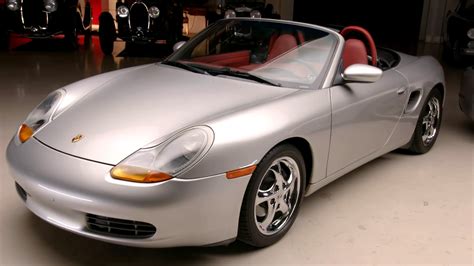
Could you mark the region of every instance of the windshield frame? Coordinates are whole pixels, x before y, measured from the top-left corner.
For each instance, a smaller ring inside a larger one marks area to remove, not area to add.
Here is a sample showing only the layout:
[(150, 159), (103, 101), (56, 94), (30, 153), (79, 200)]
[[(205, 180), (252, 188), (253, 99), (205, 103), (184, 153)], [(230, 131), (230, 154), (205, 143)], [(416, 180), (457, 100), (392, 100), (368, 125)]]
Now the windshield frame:
[[(336, 74), (337, 74), (339, 58), (341, 57), (344, 44), (344, 38), (337, 32), (328, 28), (316, 25), (298, 22), (272, 19), (257, 19), (263, 22), (304, 27), (310, 29), (318, 30), (327, 33), (332, 36), (334, 36), (334, 47), (328, 57), (327, 62), (321, 71), (319, 77), (311, 84), (306, 88), (298, 88), (301, 89), (313, 89), (328, 88), (332, 86)], [(215, 31), (221, 28), (219, 24), (220, 21), (256, 21), (256, 19), (248, 18), (227, 18), (219, 21), (211, 25), (192, 38), (179, 49), (165, 59), (165, 61), (176, 61), (183, 54), (187, 53), (197, 45), (199, 44)], [(283, 86), (289, 88), (294, 88), (292, 87)]]

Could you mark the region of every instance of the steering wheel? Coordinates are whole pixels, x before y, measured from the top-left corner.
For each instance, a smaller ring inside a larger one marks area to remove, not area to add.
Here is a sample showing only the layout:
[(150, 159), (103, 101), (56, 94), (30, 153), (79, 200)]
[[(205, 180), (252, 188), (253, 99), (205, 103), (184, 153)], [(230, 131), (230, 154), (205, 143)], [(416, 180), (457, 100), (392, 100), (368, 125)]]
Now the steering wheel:
[(377, 57), (377, 52), (376, 48), (375, 43), (370, 33), (365, 29), (361, 27), (357, 26), (348, 26), (341, 31), (341, 35), (346, 39), (347, 39), (349, 33), (350, 33), (354, 32), (359, 33), (363, 36), (364, 36), (369, 46), (370, 52), (371, 58), (372, 56), (371, 65), (377, 67), (378, 58)]

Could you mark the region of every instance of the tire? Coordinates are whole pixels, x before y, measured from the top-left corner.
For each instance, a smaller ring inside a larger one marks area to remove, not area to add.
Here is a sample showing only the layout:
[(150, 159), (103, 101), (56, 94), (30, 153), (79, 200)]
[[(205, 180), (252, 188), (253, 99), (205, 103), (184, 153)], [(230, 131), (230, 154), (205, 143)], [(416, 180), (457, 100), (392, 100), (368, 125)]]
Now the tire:
[(417, 123), (413, 136), (411, 146), (407, 149), (415, 154), (422, 154), (426, 153), (431, 150), (437, 139), (440, 130), (442, 119), (443, 110), (442, 103), (443, 98), (442, 94), (439, 90), (435, 88), (430, 93), (427, 98), (422, 109), (419, 117)]
[(113, 51), (114, 43), (116, 39), (116, 33), (114, 20), (111, 14), (107, 12), (102, 12), (100, 16), (99, 17), (99, 37), (100, 45), (102, 52), (106, 55), (111, 55)]
[(9, 48), (10, 38), (10, 34), (9, 32), (5, 30), (4, 32), (3, 29), (0, 33), (0, 50), (8, 50)]
[[(269, 152), (261, 161), (253, 174), (246, 190), (240, 214), (238, 234), (238, 239), (243, 242), (255, 247), (265, 247), (273, 244), (280, 240), (290, 229), (296, 218), (305, 192), (306, 176), (306, 171), (303, 157), (297, 148), (289, 144), (285, 144), (276, 147)], [(291, 180), (289, 174), (290, 166), (293, 177)], [(263, 200), (257, 205), (256, 199)], [(267, 197), (262, 197), (263, 193), (267, 193)], [(274, 173), (281, 173), (280, 178)], [(261, 196), (257, 198), (257, 193)], [(283, 212), (287, 213), (286, 217)]]
[(66, 11), (64, 19), (65, 19), (64, 37), (67, 47), (73, 49), (77, 49), (78, 47), (78, 39), (77, 14), (75, 9), (71, 9)]

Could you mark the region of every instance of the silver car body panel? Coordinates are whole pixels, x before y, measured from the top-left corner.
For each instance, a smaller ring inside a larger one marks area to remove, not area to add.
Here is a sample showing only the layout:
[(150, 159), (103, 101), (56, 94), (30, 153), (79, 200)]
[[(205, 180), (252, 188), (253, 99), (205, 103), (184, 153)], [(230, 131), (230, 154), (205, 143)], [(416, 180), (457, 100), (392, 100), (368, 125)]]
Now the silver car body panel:
[[(210, 76), (192, 73), (171, 66), (149, 65), (109, 73), (90, 78), (65, 87), (67, 98), (73, 104), (26, 143), (20, 144), (16, 135), (8, 146), (7, 159), (13, 177), (30, 195), (25, 204), (39, 216), (58, 226), (82, 235), (118, 244), (151, 247), (206, 245), (236, 238), (241, 204), (250, 176), (229, 180), (224, 177), (226, 172), (258, 163), (270, 150), (281, 142), (298, 139), (309, 145), (313, 162), (312, 171), (308, 173), (306, 196), (363, 164), (410, 142), (421, 109), (430, 91), (437, 85), (444, 85), (444, 73), (438, 62), (430, 57), (416, 57), (400, 54), (401, 60), (398, 66), (385, 72), (380, 80), (374, 83), (356, 83), (336, 84), (340, 76), (340, 59), (344, 41), (338, 33), (325, 29), (338, 37), (339, 41), (321, 88), (295, 89), (274, 87), (235, 78)], [(175, 133), (187, 128), (201, 125), (208, 126), (215, 132), (214, 143), (204, 158), (190, 170), (175, 178), (162, 183), (145, 185), (114, 180), (109, 175), (110, 168), (138, 149), (163, 142)], [(157, 227), (157, 235), (149, 239), (133, 240), (97, 235), (84, 229), (84, 213), (89, 213), (123, 219), (131, 219), (151, 223)], [(85, 136), (78, 144), (70, 142), (78, 133)], [(277, 21), (311, 27), (316, 26), (301, 23)]]
[[(216, 175), (194, 180), (174, 179), (149, 186), (135, 186), (112, 181), (108, 174), (112, 166), (71, 157), (47, 147), (33, 138), (19, 149), (11, 142), (7, 149), (7, 161), (10, 166), (12, 176), (28, 192), (28, 198), (25, 203), (30, 210), (43, 219), (54, 225), (75, 233), (107, 242), (124, 245), (148, 247), (195, 246), (212, 244), (233, 238), (237, 235), (238, 219), (232, 219), (239, 216), (242, 199), (250, 176), (231, 180), (222, 175)], [(131, 239), (100, 235), (87, 230), (85, 215), (87, 213), (138, 221), (145, 221), (154, 225), (157, 229), (156, 235), (147, 239)], [(33, 160), (25, 160), (25, 158), (36, 158)]]

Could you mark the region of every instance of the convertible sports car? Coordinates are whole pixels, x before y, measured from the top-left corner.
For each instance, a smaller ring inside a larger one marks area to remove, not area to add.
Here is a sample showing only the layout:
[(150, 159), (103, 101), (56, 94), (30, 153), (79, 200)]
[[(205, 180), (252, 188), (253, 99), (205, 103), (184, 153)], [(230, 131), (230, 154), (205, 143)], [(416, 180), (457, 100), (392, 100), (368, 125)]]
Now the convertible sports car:
[(418, 154), (429, 152), (439, 135), (444, 99), (444, 72), (433, 57), (415, 57), (376, 47), (369, 33), (360, 27), (347, 27), (339, 33), (323, 27), (295, 22), (265, 19), (235, 18), (218, 21), (186, 43), (175, 45), (177, 51), (163, 62), (115, 71), (83, 80), (52, 92), (23, 122), (7, 148), (7, 159), (18, 193), (30, 210), (43, 219), (66, 230), (92, 238), (118, 244), (147, 247), (214, 245), (230, 243), (236, 239), (258, 247), (271, 245), (283, 237), (292, 226), (303, 198), (359, 166), (400, 147)]

